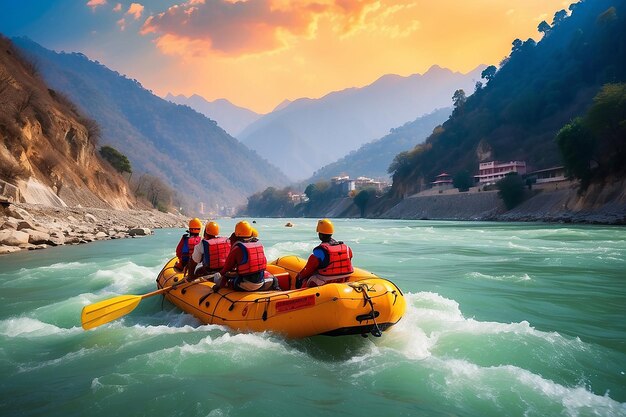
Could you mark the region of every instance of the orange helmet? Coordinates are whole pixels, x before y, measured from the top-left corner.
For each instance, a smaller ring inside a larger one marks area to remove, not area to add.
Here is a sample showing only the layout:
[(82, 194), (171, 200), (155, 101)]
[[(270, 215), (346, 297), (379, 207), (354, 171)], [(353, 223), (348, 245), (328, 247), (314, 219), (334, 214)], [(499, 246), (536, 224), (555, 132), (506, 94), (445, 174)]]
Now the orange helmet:
[(188, 226), (190, 231), (192, 230), (196, 230), (199, 232), (202, 227), (202, 223), (201, 223), (200, 219), (196, 218), (192, 218), (194, 219), (190, 220)]
[(252, 236), (252, 228), (250, 224), (246, 221), (241, 221), (236, 224), (235, 229), (235, 236), (239, 237), (248, 238)]
[(258, 237), (258, 230), (256, 228), (252, 228), (252, 237), (256, 237), (254, 238)]
[(206, 224), (205, 229), (205, 234), (213, 236), (217, 236), (219, 233), (219, 226), (216, 222), (212, 221), (211, 221)]
[(319, 233), (326, 234), (330, 235), (334, 233), (334, 227), (332, 222), (328, 219), (323, 219), (318, 221), (316, 230), (318, 234)]

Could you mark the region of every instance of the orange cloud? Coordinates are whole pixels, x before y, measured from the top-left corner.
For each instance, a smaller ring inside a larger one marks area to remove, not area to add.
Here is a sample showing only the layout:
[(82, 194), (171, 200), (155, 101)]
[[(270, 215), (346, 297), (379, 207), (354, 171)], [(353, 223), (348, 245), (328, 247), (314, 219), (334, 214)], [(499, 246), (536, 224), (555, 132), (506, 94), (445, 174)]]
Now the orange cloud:
[(105, 0), (89, 0), (86, 4), (87, 6), (92, 8), (92, 10), (95, 10), (97, 7), (102, 6), (107, 4), (107, 1)]
[(140, 18), (144, 10), (144, 6), (138, 3), (132, 3), (126, 13), (128, 15), (133, 16), (134, 19), (137, 20)]
[(362, 24), (366, 13), (377, 0), (327, 0), (323, 1), (307, 0), (292, 1), (280, 0), (251, 0), (245, 1), (223, 0), (191, 0), (181, 4), (173, 6), (164, 12), (148, 17), (141, 30), (142, 35), (153, 33), (157, 35), (156, 44), (170, 51), (172, 43), (203, 45), (206, 53), (210, 50), (229, 55), (274, 51), (286, 47), (288, 39), (311, 36), (315, 29), (317, 19), (322, 15), (330, 16), (334, 23), (333, 27), (342, 34), (347, 33)]
[(115, 7), (113, 9), (114, 12), (120, 12), (122, 10), (122, 6), (121, 3), (117, 3)]

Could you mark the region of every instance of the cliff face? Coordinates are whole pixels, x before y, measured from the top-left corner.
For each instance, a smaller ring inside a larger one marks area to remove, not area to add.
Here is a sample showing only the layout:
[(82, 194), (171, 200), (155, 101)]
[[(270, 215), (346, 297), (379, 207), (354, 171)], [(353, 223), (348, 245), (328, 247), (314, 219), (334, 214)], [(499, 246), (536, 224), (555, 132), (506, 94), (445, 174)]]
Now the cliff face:
[(0, 180), (18, 187), (21, 200), (30, 203), (59, 206), (84, 206), (106, 208), (125, 209), (134, 206), (134, 199), (129, 192), (125, 179), (98, 156), (95, 146), (99, 135), (99, 128), (96, 123), (82, 115), (73, 103), (63, 95), (49, 89), (38, 75), (38, 67), (22, 57), (7, 38), (0, 38)]

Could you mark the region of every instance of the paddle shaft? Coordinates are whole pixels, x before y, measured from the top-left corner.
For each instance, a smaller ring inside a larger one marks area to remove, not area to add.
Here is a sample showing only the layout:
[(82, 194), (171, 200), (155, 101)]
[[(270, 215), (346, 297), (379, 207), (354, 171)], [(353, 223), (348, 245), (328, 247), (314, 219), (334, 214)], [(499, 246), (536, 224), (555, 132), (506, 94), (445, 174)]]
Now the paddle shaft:
[(176, 283), (170, 286), (141, 295), (124, 295), (101, 301), (84, 307), (82, 311), (81, 318), (82, 327), (86, 330), (104, 324), (121, 317), (129, 313), (135, 309), (142, 299), (165, 293), (178, 287), (187, 287), (196, 284), (202, 280), (210, 279), (212, 275), (197, 278), (190, 282), (184, 280)]

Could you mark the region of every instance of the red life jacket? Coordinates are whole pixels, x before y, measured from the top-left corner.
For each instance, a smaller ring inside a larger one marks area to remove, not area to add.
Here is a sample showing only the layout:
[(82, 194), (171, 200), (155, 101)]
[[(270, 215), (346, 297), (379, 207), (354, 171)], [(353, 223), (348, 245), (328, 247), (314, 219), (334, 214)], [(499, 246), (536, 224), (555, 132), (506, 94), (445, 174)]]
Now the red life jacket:
[(231, 245), (229, 239), (222, 237), (216, 237), (209, 240), (202, 240), (203, 248), (203, 266), (210, 270), (221, 270), (225, 263), (228, 254), (231, 248)]
[(318, 268), (317, 273), (324, 276), (331, 276), (348, 274), (353, 272), (354, 270), (352, 266), (349, 247), (342, 242), (337, 242), (331, 243), (325, 242), (317, 246), (325, 252), (326, 256), (323, 264)]
[(190, 257), (193, 252), (194, 248), (201, 240), (201, 236), (190, 236), (186, 233), (183, 237), (183, 245), (181, 251), (182, 256), (181, 259), (182, 264), (185, 265), (189, 262)]
[(242, 263), (238, 265), (237, 270), (238, 275), (250, 275), (265, 270), (266, 266), (266, 259), (263, 247), (260, 242), (255, 240), (256, 241), (242, 242), (240, 241), (235, 243), (241, 248), (244, 256)]

